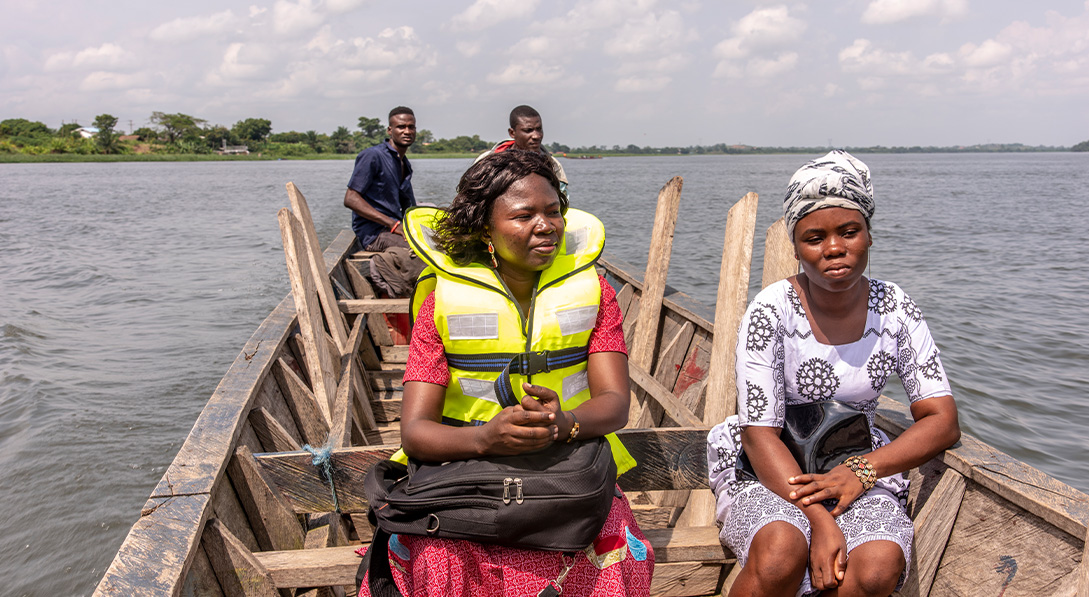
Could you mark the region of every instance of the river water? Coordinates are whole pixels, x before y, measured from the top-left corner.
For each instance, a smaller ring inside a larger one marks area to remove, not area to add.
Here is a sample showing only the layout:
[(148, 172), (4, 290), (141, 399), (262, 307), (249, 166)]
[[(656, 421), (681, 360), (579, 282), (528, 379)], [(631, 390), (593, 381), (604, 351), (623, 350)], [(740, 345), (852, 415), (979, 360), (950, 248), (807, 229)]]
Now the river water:
[[(351, 161), (259, 162), (62, 164), (0, 165), (0, 507), (0, 593), (15, 595), (90, 595), (223, 373), (261, 320), (289, 290), (275, 212), (288, 204), (283, 184), (293, 180), (308, 198), (322, 243), (327, 244), (350, 220), (341, 203)], [(868, 155), (877, 197), (870, 276), (900, 283), (926, 314), (952, 381), (964, 430), (1082, 490), (1089, 490), (1089, 395), (1089, 281), (1084, 260), (1089, 239), (1089, 154)], [(790, 176), (810, 155), (616, 158), (565, 161), (574, 205), (599, 215), (608, 229), (607, 251), (644, 268), (657, 192), (673, 175), (685, 177), (669, 279), (671, 285), (709, 304), (714, 302), (727, 208), (750, 190), (760, 194), (754, 263), (761, 263), (764, 230), (781, 215), (781, 199)], [(419, 202), (446, 203), (468, 160), (416, 160), (415, 188)]]

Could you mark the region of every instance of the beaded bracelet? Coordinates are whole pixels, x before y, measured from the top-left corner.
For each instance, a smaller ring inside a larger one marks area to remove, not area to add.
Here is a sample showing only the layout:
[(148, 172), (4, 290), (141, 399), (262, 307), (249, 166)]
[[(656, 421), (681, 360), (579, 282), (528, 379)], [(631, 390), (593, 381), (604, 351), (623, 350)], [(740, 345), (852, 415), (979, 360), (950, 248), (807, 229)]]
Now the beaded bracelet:
[(862, 484), (865, 492), (870, 490), (874, 485), (876, 481), (876, 472), (871, 464), (864, 456), (852, 456), (845, 460), (843, 464), (847, 466), (856, 476)]

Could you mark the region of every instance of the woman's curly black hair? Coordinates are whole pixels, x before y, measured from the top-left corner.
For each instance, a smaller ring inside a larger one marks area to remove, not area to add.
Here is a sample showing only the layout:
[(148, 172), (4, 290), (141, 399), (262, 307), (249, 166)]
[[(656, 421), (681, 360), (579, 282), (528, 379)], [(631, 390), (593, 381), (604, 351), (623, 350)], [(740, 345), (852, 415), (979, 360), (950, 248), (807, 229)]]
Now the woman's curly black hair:
[(513, 149), (489, 155), (472, 165), (462, 176), (457, 187), (457, 195), (450, 206), (435, 221), (435, 240), (442, 251), (461, 267), (474, 262), (488, 263), (487, 243), (483, 239), (495, 200), (506, 193), (512, 184), (532, 174), (537, 174), (547, 179), (558, 195), (562, 213), (567, 213), (568, 199), (553, 168), (552, 159), (543, 153)]

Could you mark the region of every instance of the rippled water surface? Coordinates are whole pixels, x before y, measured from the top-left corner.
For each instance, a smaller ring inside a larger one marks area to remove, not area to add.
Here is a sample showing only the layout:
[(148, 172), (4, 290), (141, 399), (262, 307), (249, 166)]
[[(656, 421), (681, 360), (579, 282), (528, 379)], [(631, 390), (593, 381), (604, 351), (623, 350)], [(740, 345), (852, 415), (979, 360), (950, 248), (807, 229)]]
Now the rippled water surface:
[[(215, 386), (257, 324), (289, 290), (275, 212), (287, 204), (284, 183), (294, 181), (307, 196), (324, 246), (350, 219), (341, 202), (352, 162), (0, 164), (0, 511), (0, 577), (5, 595), (90, 594)], [(1089, 490), (1089, 391), (1089, 283), (1084, 256), (1089, 245), (1089, 154), (863, 155), (873, 172), (878, 203), (870, 276), (898, 282), (922, 308), (940, 347), (966, 431), (1082, 490)], [(775, 156), (623, 158), (565, 161), (574, 205), (601, 216), (609, 233), (607, 250), (644, 268), (658, 189), (675, 174), (685, 178), (669, 283), (709, 304), (714, 302), (727, 208), (749, 190), (761, 194), (754, 263), (761, 263), (763, 232), (781, 213), (781, 197), (791, 173), (810, 156)], [(419, 201), (446, 203), (467, 160), (416, 160), (415, 187)]]

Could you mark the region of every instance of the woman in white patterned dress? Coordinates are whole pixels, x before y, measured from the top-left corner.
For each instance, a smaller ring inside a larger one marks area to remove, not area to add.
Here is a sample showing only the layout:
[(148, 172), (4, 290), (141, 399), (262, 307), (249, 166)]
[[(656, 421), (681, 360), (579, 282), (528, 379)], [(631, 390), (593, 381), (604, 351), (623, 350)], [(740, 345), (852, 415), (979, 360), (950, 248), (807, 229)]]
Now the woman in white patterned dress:
[[(874, 205), (868, 168), (846, 152), (836, 151), (803, 166), (791, 179), (784, 208), (788, 229), (803, 272), (763, 289), (751, 303), (740, 326), (737, 351), (738, 413), (712, 429), (708, 437), (708, 466), (723, 543), (732, 549), (743, 567), (729, 595), (887, 595), (899, 588), (907, 577), (913, 531), (906, 512), (907, 482), (902, 473), (928, 460), (957, 441), (960, 433), (956, 406), (934, 342), (918, 307), (896, 284), (865, 278)], [(858, 462), (839, 465), (826, 474), (803, 474), (779, 437), (786, 406), (828, 399), (851, 403), (869, 417), (873, 450)], [(890, 375), (896, 372), (906, 390), (915, 423), (893, 442), (873, 425), (877, 399)], [(746, 480), (736, 474), (735, 464), (740, 449), (748, 456), (760, 481)], [(867, 476), (867, 463), (876, 473)]]

